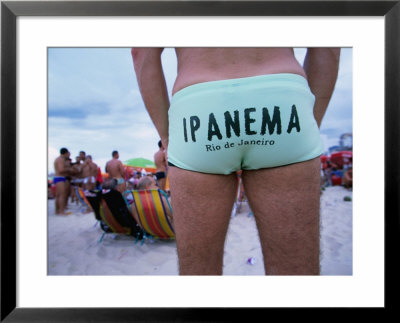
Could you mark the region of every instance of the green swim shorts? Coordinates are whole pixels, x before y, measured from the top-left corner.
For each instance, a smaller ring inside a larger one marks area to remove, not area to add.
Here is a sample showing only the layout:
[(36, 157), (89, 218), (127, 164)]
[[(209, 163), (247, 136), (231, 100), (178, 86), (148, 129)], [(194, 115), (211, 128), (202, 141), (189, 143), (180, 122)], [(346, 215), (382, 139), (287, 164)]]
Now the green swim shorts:
[(321, 154), (323, 149), (318, 127), (313, 114), (314, 97), (305, 78), (295, 74), (272, 74), (258, 76), (200, 83), (184, 88), (173, 95), (169, 111), (169, 135), (168, 158), (169, 165), (192, 171), (216, 174), (228, 174), (240, 170), (254, 170), (281, 166), (313, 159)]

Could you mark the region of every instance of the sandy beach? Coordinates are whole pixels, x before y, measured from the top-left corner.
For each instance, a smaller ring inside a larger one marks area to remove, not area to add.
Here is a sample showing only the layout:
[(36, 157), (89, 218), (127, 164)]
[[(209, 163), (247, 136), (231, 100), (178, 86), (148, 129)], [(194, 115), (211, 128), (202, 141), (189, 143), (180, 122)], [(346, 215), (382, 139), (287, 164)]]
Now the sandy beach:
[[(103, 232), (95, 219), (94, 213), (83, 213), (82, 205), (69, 204), (69, 210), (73, 214), (66, 216), (58, 216), (54, 214), (54, 200), (48, 200), (48, 275), (178, 275), (178, 262), (175, 241), (163, 241), (147, 239), (143, 244), (135, 242), (135, 238), (120, 235), (108, 234), (99, 242)], [(343, 200), (346, 196), (352, 198), (352, 192), (340, 186), (333, 186), (325, 189), (321, 196), (321, 275), (352, 275), (352, 202)], [(248, 205), (244, 202), (239, 211), (231, 219), (225, 244), (224, 264), (223, 275), (264, 275), (264, 268), (260, 244), (254, 218), (251, 214)], [(253, 263), (248, 262), (252, 257)]]

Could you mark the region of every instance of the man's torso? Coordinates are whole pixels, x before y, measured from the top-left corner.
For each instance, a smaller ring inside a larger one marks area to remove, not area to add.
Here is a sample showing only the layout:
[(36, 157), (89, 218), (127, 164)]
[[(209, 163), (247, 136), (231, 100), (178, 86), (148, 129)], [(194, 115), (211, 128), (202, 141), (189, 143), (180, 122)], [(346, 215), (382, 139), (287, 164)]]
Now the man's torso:
[(121, 178), (123, 177), (120, 170), (120, 166), (121, 162), (119, 160), (113, 159), (107, 163), (107, 171), (113, 179), (114, 178)]

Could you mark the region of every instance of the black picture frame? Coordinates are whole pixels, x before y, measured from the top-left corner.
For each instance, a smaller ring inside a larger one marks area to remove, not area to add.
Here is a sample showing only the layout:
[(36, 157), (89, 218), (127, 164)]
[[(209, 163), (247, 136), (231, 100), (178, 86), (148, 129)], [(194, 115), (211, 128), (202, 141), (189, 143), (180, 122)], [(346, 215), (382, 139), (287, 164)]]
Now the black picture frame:
[(396, 259), (399, 254), (399, 179), (399, 151), (400, 70), (400, 1), (380, 1), (85, 1), (41, 1), (2, 1), (1, 6), (1, 321), (8, 322), (135, 322), (150, 321), (154, 322), (185, 321), (236, 321), (244, 315), (265, 315), (264, 309), (192, 308), (26, 308), (17, 308), (16, 275), (17, 271), (16, 256), (16, 134), (16, 83), (16, 20), (18, 16), (383, 16), (385, 20), (385, 182), (385, 305), (383, 309), (375, 309), (379, 316), (383, 310), (387, 312), (396, 310), (395, 291), (399, 286)]

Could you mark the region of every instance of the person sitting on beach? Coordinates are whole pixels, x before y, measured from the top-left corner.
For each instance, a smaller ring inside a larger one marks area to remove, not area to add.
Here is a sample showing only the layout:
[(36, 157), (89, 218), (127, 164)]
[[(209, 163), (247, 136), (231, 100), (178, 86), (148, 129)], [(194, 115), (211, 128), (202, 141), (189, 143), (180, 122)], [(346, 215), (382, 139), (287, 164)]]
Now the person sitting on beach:
[(137, 190), (154, 189), (158, 189), (159, 187), (153, 177), (149, 176), (143, 176), (139, 181), (136, 187)]
[(133, 189), (137, 189), (137, 185), (139, 181), (142, 176), (140, 171), (135, 170), (135, 172), (133, 178)]
[(126, 189), (125, 176), (125, 171), (122, 163), (119, 159), (119, 155), (118, 151), (113, 151), (112, 154), (113, 159), (107, 162), (106, 165), (106, 171), (109, 175), (109, 177), (117, 180), (117, 190), (121, 192), (122, 195)]
[[(142, 190), (159, 189), (155, 180), (152, 176), (143, 176), (139, 181), (137, 185), (137, 190)], [(167, 199), (166, 195), (162, 194), (161, 197), (163, 201), (164, 204), (167, 205), (167, 200), (169, 204), (170, 202), (171, 204), (171, 199), (169, 196)], [(169, 213), (167, 215), (172, 224), (173, 215), (168, 212)], [(163, 192), (166, 194), (164, 191)]]
[(72, 169), (68, 164), (69, 156), (70, 158), (70, 153), (67, 148), (60, 148), (60, 156), (55, 159), (54, 163), (55, 175), (53, 181), (56, 186), (55, 209), (55, 214), (64, 215), (68, 215), (65, 211), (67, 205), (66, 204), (68, 196), (68, 192), (66, 190), (66, 177), (71, 175)]
[(348, 168), (345, 172), (343, 176), (343, 183), (344, 187), (348, 189), (352, 188), (352, 180), (353, 182), (352, 175), (352, 168)]
[(318, 275), (320, 271), (319, 250), (320, 155), (323, 151), (319, 128), (331, 97), (336, 81), (341, 48), (308, 48), (302, 67), (296, 59), (293, 48), (275, 48), (175, 48), (178, 64), (178, 74), (173, 87), (171, 105), (161, 62), (162, 48), (134, 48), (131, 52), (137, 79), (145, 106), (157, 130), (167, 154), (180, 275), (221, 275), (223, 267), (224, 243), (238, 186), (236, 171), (242, 170), (242, 178), (248, 201), (256, 219), (264, 260), (265, 273), (276, 275)]
[(85, 161), (82, 172), (83, 172), (83, 188), (86, 190), (92, 190), (95, 188), (96, 184), (96, 179), (98, 171), (98, 166), (92, 160), (92, 159), (91, 155), (88, 155), (85, 160)]
[(102, 189), (109, 190), (117, 190), (118, 184), (117, 179), (111, 178), (106, 178), (103, 182)]
[(165, 155), (164, 148), (162, 145), (161, 139), (158, 143), (159, 150), (154, 154), (154, 162), (156, 167), (156, 171), (155, 175), (157, 179), (158, 185), (164, 192), (165, 190), (166, 185), (167, 169), (167, 161)]

